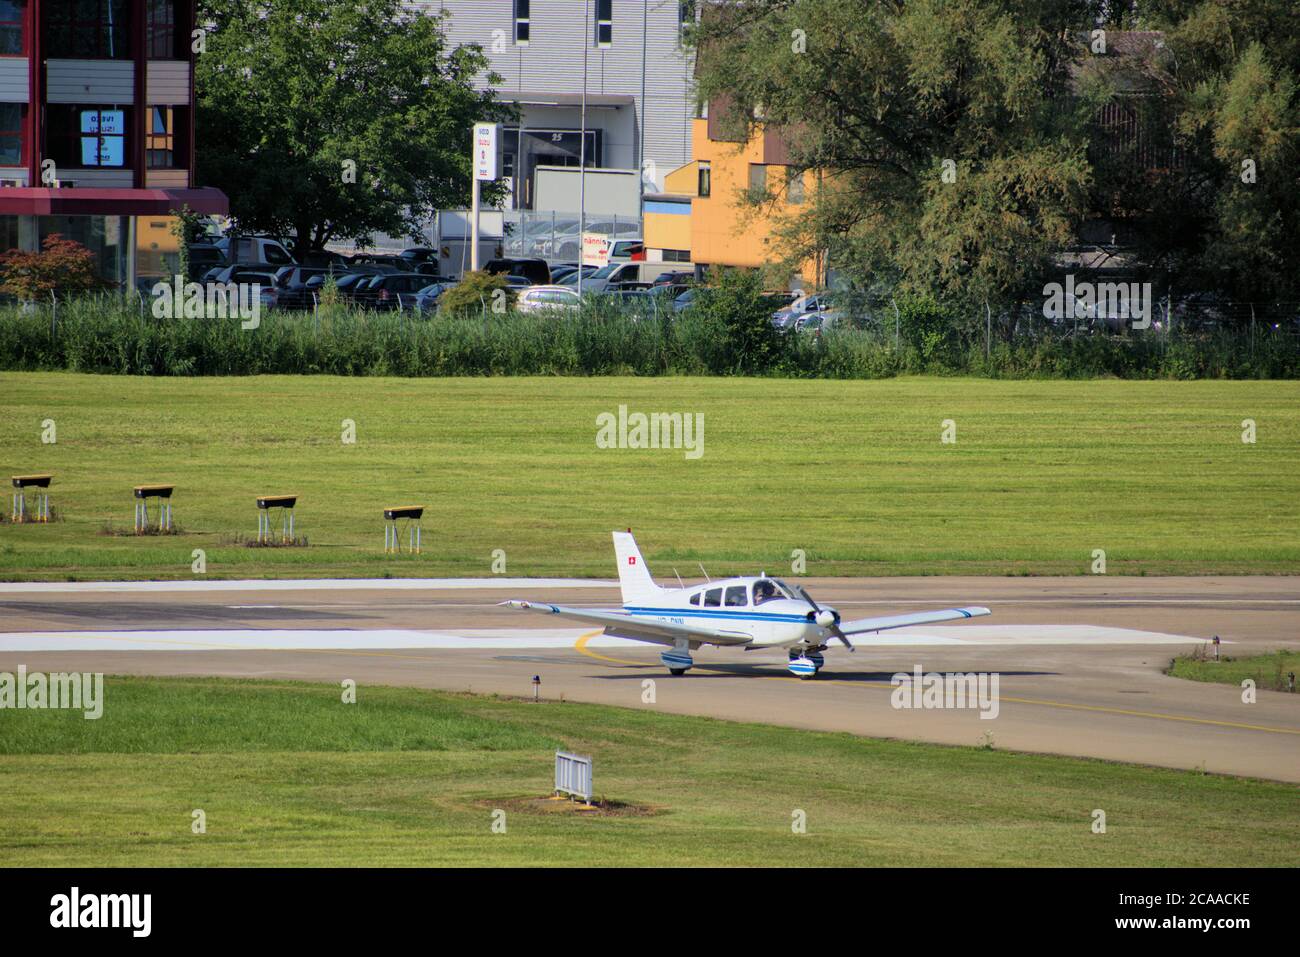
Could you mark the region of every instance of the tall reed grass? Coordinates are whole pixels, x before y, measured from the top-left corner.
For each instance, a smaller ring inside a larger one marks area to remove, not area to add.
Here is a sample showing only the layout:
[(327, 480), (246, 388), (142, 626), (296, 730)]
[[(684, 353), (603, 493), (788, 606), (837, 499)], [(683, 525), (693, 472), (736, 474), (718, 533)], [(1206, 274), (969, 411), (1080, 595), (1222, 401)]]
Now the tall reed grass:
[[(243, 330), (238, 319), (158, 319), (137, 302), (102, 295), (37, 307), (0, 306), (0, 369), (148, 375), (312, 374), (418, 376), (505, 375), (716, 375), (737, 372), (732, 341), (735, 325), (709, 310), (642, 312), (605, 302), (594, 303), (576, 315), (470, 313), (457, 316), (367, 311), (339, 306), (312, 313), (264, 312), (256, 329)], [(1294, 336), (1273, 330), (1259, 335), (1228, 331), (1187, 335), (1155, 333), (1058, 337), (1045, 333), (992, 344), (986, 356), (984, 341), (962, 342), (938, 355), (925, 354), (886, 331), (846, 330), (815, 337), (801, 334), (786, 335), (758, 373), (786, 377), (877, 378), (908, 374), (939, 374), (1018, 378), (1300, 378), (1300, 349)]]

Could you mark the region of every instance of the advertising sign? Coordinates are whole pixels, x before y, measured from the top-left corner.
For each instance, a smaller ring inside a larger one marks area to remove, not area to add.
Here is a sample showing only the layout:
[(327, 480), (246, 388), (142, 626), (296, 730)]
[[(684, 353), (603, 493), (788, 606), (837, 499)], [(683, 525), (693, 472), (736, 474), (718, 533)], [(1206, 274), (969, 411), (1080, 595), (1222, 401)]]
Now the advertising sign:
[(474, 148), (474, 179), (481, 181), (493, 181), (500, 177), (501, 126), (497, 124), (480, 123), (475, 125), (473, 134)]
[(595, 233), (582, 233), (582, 264), (601, 267), (608, 266), (612, 244), (607, 235)]

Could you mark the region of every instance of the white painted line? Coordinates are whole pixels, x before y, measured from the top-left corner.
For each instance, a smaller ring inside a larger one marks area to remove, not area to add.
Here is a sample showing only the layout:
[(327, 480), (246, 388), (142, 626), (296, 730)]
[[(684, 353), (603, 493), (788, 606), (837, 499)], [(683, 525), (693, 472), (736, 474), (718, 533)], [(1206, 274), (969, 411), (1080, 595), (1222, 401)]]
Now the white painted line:
[(384, 579), (232, 580), (168, 581), (78, 582), (18, 582), (0, 583), (0, 594), (81, 593), (132, 593), (136, 592), (173, 593), (345, 590), (440, 590), (572, 588), (614, 588), (619, 583), (612, 581), (581, 579), (556, 579), (504, 578), (477, 579), (422, 579), (406, 578)]
[(976, 625), (955, 624), (938, 630), (918, 627), (903, 628), (877, 634), (852, 635), (851, 640), (858, 646), (925, 645), (1127, 645), (1193, 644), (1208, 642), (1206, 637), (1184, 636), (1105, 626), (1078, 625)]
[[(384, 649), (415, 648), (446, 650), (463, 649), (573, 649), (577, 640), (591, 629), (511, 629), (468, 631), (459, 634), (402, 629), (334, 630), (312, 629), (214, 629), (210, 630), (151, 630), (127, 631), (41, 632), (22, 634), (0, 634), (0, 652), (61, 651), (191, 651), (236, 650)], [(638, 643), (603, 637), (593, 638), (589, 645), (624, 647)]]
[[(142, 630), (0, 633), (0, 652), (69, 651), (303, 650), (318, 649), (377, 649), (418, 648), (434, 650), (539, 650), (572, 649), (578, 638), (592, 629), (490, 629), (453, 632), (406, 629), (217, 629)], [(1117, 645), (1187, 645), (1203, 643), (1206, 639), (1109, 627), (1034, 625), (996, 626), (958, 625), (939, 629), (909, 628), (873, 635), (857, 635), (852, 638), (859, 648), (920, 646)], [(659, 646), (598, 634), (586, 646), (651, 650)]]

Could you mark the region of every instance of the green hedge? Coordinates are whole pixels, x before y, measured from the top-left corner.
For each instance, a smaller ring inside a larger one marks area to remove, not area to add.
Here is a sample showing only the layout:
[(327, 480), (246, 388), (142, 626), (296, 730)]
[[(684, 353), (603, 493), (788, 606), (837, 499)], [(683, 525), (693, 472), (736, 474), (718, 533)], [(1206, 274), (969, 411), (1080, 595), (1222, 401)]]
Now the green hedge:
[(873, 378), (922, 373), (1022, 378), (1295, 378), (1300, 376), (1300, 353), (1295, 338), (1284, 333), (1136, 334), (1128, 336), (1026, 337), (1011, 343), (995, 342), (986, 358), (983, 336), (969, 343), (955, 337), (937, 349), (929, 339), (894, 338), (894, 330), (832, 332), (819, 339), (804, 335), (772, 336), (765, 312), (771, 307), (737, 303), (734, 296), (722, 295), (685, 312), (638, 317), (608, 304), (595, 304), (573, 317), (502, 314), (422, 317), (334, 308), (319, 315), (265, 312), (257, 329), (242, 330), (238, 320), (157, 319), (136, 305), (105, 297), (31, 308), (0, 306), (0, 369), (151, 375), (229, 375), (275, 373), (418, 376), (487, 375), (699, 375), (762, 374), (788, 377)]

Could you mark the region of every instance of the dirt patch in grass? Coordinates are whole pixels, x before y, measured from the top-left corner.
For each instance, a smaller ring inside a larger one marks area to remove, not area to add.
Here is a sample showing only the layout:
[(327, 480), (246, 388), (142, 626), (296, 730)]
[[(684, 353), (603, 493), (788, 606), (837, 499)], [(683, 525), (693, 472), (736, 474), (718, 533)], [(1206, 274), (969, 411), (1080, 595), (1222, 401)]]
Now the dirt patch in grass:
[(666, 808), (652, 805), (620, 801), (607, 798), (595, 798), (590, 806), (584, 804), (579, 800), (562, 797), (515, 796), (506, 798), (480, 800), (475, 803), (482, 807), (535, 815), (554, 815), (558, 814), (582, 817), (648, 817), (662, 813)]

